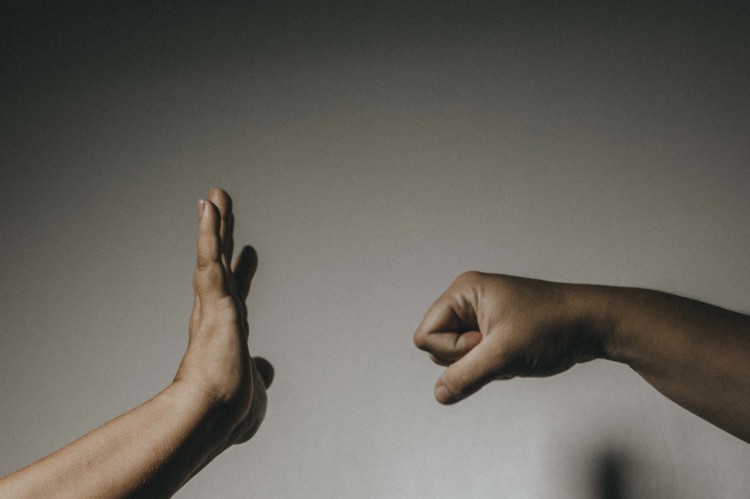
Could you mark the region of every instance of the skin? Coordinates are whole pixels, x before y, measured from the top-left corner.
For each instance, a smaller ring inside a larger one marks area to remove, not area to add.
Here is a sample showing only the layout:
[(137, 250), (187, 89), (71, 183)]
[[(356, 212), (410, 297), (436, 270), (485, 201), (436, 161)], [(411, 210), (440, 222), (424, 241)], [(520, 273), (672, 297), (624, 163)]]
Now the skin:
[(169, 497), (215, 457), (233, 444), (245, 442), (255, 434), (262, 422), (266, 411), (266, 390), (273, 380), (273, 368), (267, 360), (249, 355), (246, 300), (257, 263), (256, 253), (250, 246), (245, 247), (232, 265), (233, 221), (231, 198), (221, 189), (210, 189), (208, 200), (198, 202), (198, 255), (194, 277), (195, 303), (190, 319), (189, 344), (173, 382), (155, 397), (39, 461), (0, 480), (0, 498), (56, 498)]
[[(459, 276), (431, 307), (413, 337), (417, 346), (428, 352), (434, 362), (447, 367), (436, 384), (435, 395), (440, 403), (452, 404), (476, 392), (489, 381), (523, 376), (548, 376), (565, 371), (577, 363), (600, 358), (626, 363), (667, 397), (747, 442), (750, 437), (750, 317), (685, 298), (648, 290), (555, 283), (517, 277), (470, 272)], [(257, 263), (255, 251), (248, 245), (232, 263), (233, 235), (232, 201), (224, 191), (211, 189), (208, 201), (199, 201), (198, 259), (194, 277), (195, 302), (190, 321), (189, 346), (172, 384), (150, 400), (43, 459), (0, 480), (0, 497), (169, 497), (221, 452), (254, 436), (266, 412), (266, 391), (273, 378), (273, 368), (266, 360), (249, 356), (246, 300)]]
[(491, 381), (518, 377), (549, 376), (563, 372), (576, 364), (600, 358), (627, 364), (665, 396), (699, 416), (743, 440), (750, 443), (750, 316), (670, 294), (641, 289), (557, 283), (511, 276), (469, 272), (458, 277), (432, 305), (414, 334), (415, 346), (429, 353), (432, 360), (446, 368), (435, 384), (435, 397), (441, 404), (453, 404), (469, 396)]

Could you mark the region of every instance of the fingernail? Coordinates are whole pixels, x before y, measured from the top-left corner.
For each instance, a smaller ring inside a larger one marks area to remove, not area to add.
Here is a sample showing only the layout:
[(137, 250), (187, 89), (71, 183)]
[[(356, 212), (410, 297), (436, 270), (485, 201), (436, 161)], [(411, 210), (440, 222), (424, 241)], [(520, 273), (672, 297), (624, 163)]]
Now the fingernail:
[(443, 404), (451, 404), (457, 402), (457, 398), (449, 392), (447, 388), (443, 385), (439, 385), (435, 391), (435, 395), (438, 401)]
[(204, 200), (198, 200), (198, 208), (199, 220), (201, 220), (205, 211), (205, 204), (206, 204)]

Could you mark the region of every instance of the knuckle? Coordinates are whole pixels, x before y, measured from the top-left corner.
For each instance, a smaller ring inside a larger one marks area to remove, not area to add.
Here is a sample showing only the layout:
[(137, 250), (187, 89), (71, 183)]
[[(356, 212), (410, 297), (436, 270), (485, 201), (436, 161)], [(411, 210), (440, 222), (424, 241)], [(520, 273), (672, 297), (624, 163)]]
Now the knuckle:
[(212, 256), (211, 256), (206, 252), (199, 251), (199, 253), (196, 262), (196, 268), (200, 271), (204, 271), (209, 268), (216, 263), (216, 259)]
[(441, 366), (446, 367), (450, 366), (453, 363), (449, 360), (444, 359), (434, 354), (430, 354), (430, 358), (432, 362), (436, 364)]
[(217, 311), (224, 313), (235, 312), (237, 311), (236, 301), (230, 296), (224, 296), (216, 302), (216, 307)]
[(210, 318), (209, 320), (217, 327), (232, 325), (233, 326), (238, 324), (240, 316), (236, 304), (231, 296), (223, 296), (202, 306), (203, 310)]
[(237, 335), (239, 331), (238, 321), (233, 318), (232, 312), (224, 313), (218, 313), (214, 307), (212, 310), (206, 310), (199, 326), (204, 335), (208, 335), (208, 337), (217, 337), (228, 338)]
[(221, 282), (223, 275), (223, 271), (220, 265), (216, 261), (211, 261), (213, 262), (201, 264), (199, 263), (195, 277), (196, 279), (196, 283), (200, 286), (215, 285)]
[(204, 270), (210, 263), (210, 261), (206, 258), (199, 255), (196, 261), (196, 278), (198, 273), (198, 272)]
[(414, 345), (421, 350), (428, 350), (429, 344), (428, 346), (427, 335), (422, 332), (421, 330), (417, 330), (414, 335), (413, 338)]
[(205, 289), (206, 285), (208, 284), (208, 280), (206, 271), (206, 267), (198, 267), (195, 274), (194, 279), (194, 285), (196, 289), (200, 291)]
[(474, 284), (480, 281), (484, 274), (478, 271), (465, 271), (458, 276), (454, 281), (454, 285), (469, 285)]

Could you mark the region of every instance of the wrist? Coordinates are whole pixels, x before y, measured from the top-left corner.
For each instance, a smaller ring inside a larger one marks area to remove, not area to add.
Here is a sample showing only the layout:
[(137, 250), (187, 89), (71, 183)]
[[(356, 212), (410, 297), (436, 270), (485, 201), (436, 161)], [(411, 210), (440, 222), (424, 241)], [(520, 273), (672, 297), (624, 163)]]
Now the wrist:
[(622, 352), (620, 337), (620, 325), (621, 321), (618, 315), (616, 305), (618, 295), (621, 289), (616, 287), (582, 284), (567, 284), (567, 301), (573, 316), (573, 321), (583, 338), (583, 360), (593, 360), (595, 357), (619, 362), (625, 362)]
[(227, 440), (236, 423), (223, 403), (217, 398), (212, 396), (209, 392), (198, 385), (185, 380), (175, 380), (162, 394), (170, 399), (172, 403), (180, 414), (188, 414), (200, 421), (200, 426), (209, 429), (208, 433), (214, 441), (216, 447), (222, 446)]

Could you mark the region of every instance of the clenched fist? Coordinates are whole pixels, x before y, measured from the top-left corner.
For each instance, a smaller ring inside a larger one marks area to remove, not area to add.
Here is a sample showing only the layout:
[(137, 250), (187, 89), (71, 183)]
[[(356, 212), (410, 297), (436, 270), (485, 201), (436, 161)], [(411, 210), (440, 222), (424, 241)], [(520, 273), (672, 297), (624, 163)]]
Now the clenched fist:
[(491, 381), (519, 376), (548, 376), (567, 370), (576, 363), (590, 360), (602, 354), (602, 333), (608, 327), (596, 318), (606, 301), (591, 299), (596, 292), (591, 289), (587, 300), (582, 300), (577, 286), (502, 275), (467, 272), (457, 278), (429, 309), (414, 335), (414, 341), (417, 347), (428, 352), (433, 362), (448, 367), (436, 383), (435, 396), (440, 403), (450, 404), (469, 396)]

